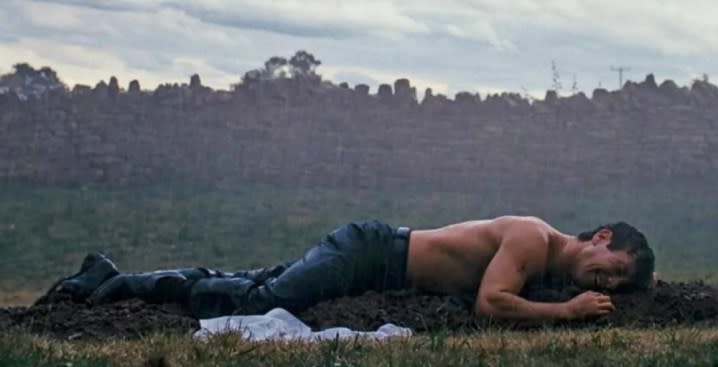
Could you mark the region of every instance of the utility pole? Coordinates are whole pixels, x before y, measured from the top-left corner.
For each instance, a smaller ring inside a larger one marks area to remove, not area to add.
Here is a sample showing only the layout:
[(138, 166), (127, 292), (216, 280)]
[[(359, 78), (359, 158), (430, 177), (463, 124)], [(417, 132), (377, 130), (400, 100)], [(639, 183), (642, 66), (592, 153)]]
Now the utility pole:
[(620, 90), (623, 86), (623, 75), (624, 71), (630, 71), (631, 69), (627, 67), (611, 67), (611, 70), (614, 71), (618, 72), (619, 82), (619, 88)]
[(573, 77), (572, 85), (571, 87), (572, 95), (576, 95), (578, 93), (577, 78), (575, 73), (574, 72)]
[(561, 84), (559, 72), (557, 68), (556, 64), (554, 60), (551, 61), (552, 77), (552, 87), (557, 94), (558, 96), (560, 93), (561, 88), (562, 90), (562, 84)]

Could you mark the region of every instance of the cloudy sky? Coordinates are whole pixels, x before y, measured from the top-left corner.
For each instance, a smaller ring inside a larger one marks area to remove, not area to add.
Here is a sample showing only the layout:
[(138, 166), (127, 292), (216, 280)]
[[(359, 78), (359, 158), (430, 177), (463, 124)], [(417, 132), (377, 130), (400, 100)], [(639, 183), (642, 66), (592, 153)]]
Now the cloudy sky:
[(420, 91), (427, 87), (451, 95), (459, 91), (486, 92), (513, 91), (543, 98), (544, 90), (552, 86), (551, 64), (554, 60), (565, 93), (570, 93), (574, 80), (578, 89), (589, 92), (600, 85), (613, 90), (618, 84), (618, 75), (611, 67), (628, 67), (624, 78), (639, 81), (652, 72), (659, 81), (671, 78), (683, 86), (704, 73), (718, 81), (718, 1), (631, 0), (574, 1), (554, 0), (409, 0), (405, 1), (355, 0), (54, 0), (50, 1), (0, 0), (0, 74), (9, 72), (15, 62), (30, 62), (34, 67), (52, 66), (67, 84), (94, 84), (115, 75), (124, 87), (132, 79), (138, 79), (145, 90), (164, 82), (188, 82), (190, 74), (199, 73), (204, 84), (223, 90), (236, 83), (245, 71), (259, 67), (273, 55), (288, 57), (301, 48), (312, 53), (323, 62), (318, 71), (325, 79), (370, 84), (374, 92), (378, 83), (391, 83), (398, 78), (407, 76)]

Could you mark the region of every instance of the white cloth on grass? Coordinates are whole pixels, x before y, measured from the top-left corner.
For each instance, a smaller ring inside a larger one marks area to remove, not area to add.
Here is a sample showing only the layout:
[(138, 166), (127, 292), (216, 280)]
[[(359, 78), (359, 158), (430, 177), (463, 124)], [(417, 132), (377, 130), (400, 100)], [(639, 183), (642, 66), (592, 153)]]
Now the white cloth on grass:
[(195, 338), (206, 339), (213, 335), (222, 333), (231, 332), (239, 333), (244, 337), (252, 341), (295, 340), (314, 341), (357, 338), (361, 339), (380, 340), (396, 336), (412, 336), (412, 330), (389, 323), (383, 325), (375, 331), (368, 332), (352, 330), (344, 327), (336, 327), (314, 332), (305, 324), (289, 312), (281, 308), (275, 308), (263, 315), (236, 315), (200, 320), (201, 329), (194, 333)]

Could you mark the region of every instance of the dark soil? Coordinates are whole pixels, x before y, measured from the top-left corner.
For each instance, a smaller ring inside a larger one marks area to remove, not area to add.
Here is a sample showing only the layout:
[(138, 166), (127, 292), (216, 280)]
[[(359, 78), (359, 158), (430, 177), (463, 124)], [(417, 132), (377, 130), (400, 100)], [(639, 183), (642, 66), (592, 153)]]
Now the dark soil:
[[(400, 291), (384, 293), (368, 293), (359, 298), (343, 298), (319, 304), (301, 314), (300, 318), (314, 329), (336, 326), (344, 326), (361, 330), (372, 330), (387, 322), (409, 327), (418, 332), (445, 329), (461, 331), (469, 331), (495, 326), (504, 328), (525, 329), (548, 326), (579, 327), (619, 326), (632, 327), (666, 326), (678, 324), (699, 325), (718, 325), (718, 289), (700, 283), (668, 283), (659, 281), (654, 290), (612, 295), (612, 300), (617, 310), (608, 315), (579, 321), (565, 322), (502, 322), (473, 316), (471, 310), (475, 299), (472, 295), (451, 297), (421, 294), (410, 291)], [(560, 291), (547, 288), (524, 291), (524, 297), (537, 301), (556, 302), (567, 300), (581, 291), (575, 288), (568, 287)]]
[[(549, 326), (580, 327), (623, 326), (629, 327), (664, 326), (679, 324), (696, 325), (718, 325), (718, 290), (701, 283), (673, 283), (659, 282), (652, 291), (611, 295), (617, 310), (606, 316), (575, 322), (535, 323), (519, 322), (509, 323), (473, 317), (470, 310), (474, 297), (453, 297), (422, 294), (413, 291), (371, 292), (356, 298), (343, 298), (321, 303), (298, 316), (315, 330), (338, 325), (361, 330), (372, 330), (387, 322), (409, 327), (418, 332), (447, 329), (464, 332), (493, 327), (524, 329)], [(53, 294), (30, 307), (0, 309), (0, 334), (21, 330), (62, 339), (78, 339), (101, 340), (113, 337), (134, 338), (157, 332), (188, 334), (198, 328), (198, 321), (188, 316), (182, 306), (169, 304), (161, 305), (147, 304), (136, 299), (92, 308), (82, 303), (76, 303), (61, 294)], [(560, 291), (544, 287), (529, 288), (523, 293), (527, 298), (539, 301), (560, 301), (568, 299), (580, 291), (569, 286)]]
[(188, 316), (180, 305), (168, 304), (147, 304), (139, 300), (129, 300), (101, 306), (91, 307), (83, 303), (76, 303), (66, 294), (55, 294), (49, 299), (30, 307), (18, 307), (0, 310), (0, 334), (21, 330), (35, 334), (70, 340), (80, 339), (91, 340), (103, 340), (111, 337), (136, 338), (156, 332), (175, 333), (189, 333), (199, 328), (199, 322)]

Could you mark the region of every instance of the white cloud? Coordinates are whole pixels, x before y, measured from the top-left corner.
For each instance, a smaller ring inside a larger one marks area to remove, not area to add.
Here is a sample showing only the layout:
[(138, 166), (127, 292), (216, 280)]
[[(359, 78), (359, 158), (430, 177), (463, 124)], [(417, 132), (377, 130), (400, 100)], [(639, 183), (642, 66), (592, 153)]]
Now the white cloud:
[(0, 68), (6, 71), (13, 62), (26, 61), (55, 67), (66, 81), (92, 84), (113, 74), (121, 79), (140, 78), (142, 86), (151, 87), (163, 80), (184, 82), (193, 71), (201, 74), (204, 83), (222, 89), (237, 81), (243, 72), (259, 66), (272, 55), (289, 56), (298, 49), (310, 51), (323, 61), (320, 71), (326, 78), (350, 77), (359, 82), (364, 77), (375, 88), (377, 83), (392, 83), (396, 78), (408, 77), (420, 92), (429, 85), (437, 92), (452, 95), (460, 90), (479, 91), (540, 91), (551, 85), (550, 62), (556, 60), (565, 86), (569, 86), (572, 75), (576, 73), (579, 87), (589, 93), (595, 86), (615, 87), (617, 75), (608, 68), (613, 64), (632, 67), (625, 77), (636, 80), (653, 71), (658, 79), (671, 78), (683, 83), (704, 73), (718, 74), (718, 67), (714, 61), (718, 53), (716, 3), (711, 1), (632, 1), (607, 0), (602, 2), (546, 0), (446, 0), (439, 5), (433, 0), (392, 1), (369, 1), (319, 0), (309, 1), (209, 0), (192, 2), (175, 0), (74, 0), (30, 1), (8, 0), (0, 2), (0, 57), (8, 63)]
[[(121, 84), (125, 86), (133, 79), (138, 79), (144, 89), (152, 89), (163, 83), (188, 83), (191, 75), (200, 72), (203, 84), (218, 86), (226, 89), (230, 86), (227, 81), (237, 77), (212, 67), (201, 58), (181, 57), (175, 58), (165, 67), (160, 70), (148, 70), (129, 66), (120, 58), (107, 51), (98, 50), (76, 45), (61, 45), (43, 40), (33, 39), (22, 39), (18, 44), (0, 45), (0, 59), (8, 60), (15, 58), (25, 61), (37, 67), (47, 65), (56, 70), (65, 83), (71, 86), (78, 84), (94, 85), (101, 80), (108, 80), (112, 76), (116, 76)], [(56, 55), (63, 55), (59, 59)]]
[(488, 43), (497, 49), (503, 51), (516, 51), (517, 49), (513, 42), (506, 39), (501, 38), (495, 30), (490, 24), (486, 23), (477, 22), (460, 27), (453, 24), (446, 25), (446, 32), (453, 37), (469, 39)]
[(718, 51), (718, 39), (711, 36), (718, 31), (718, 23), (714, 15), (718, 9), (718, 5), (713, 1), (668, 1), (638, 0), (627, 2), (621, 0), (587, 1), (538, 0), (514, 2), (507, 2), (494, 0), (476, 1), (475, 6), (492, 14), (495, 23), (511, 28), (513, 33), (548, 30), (564, 32), (601, 39), (605, 42), (620, 44), (639, 49), (648, 49), (658, 51), (668, 55), (683, 55)]
[(74, 13), (65, 11), (55, 11), (45, 12), (46, 8), (43, 4), (35, 3), (27, 3), (23, 10), (25, 18), (34, 26), (52, 29), (58, 31), (63, 31), (69, 29), (75, 29), (83, 27), (84, 20), (83, 20)]
[(318, 1), (313, 2), (293, 0), (271, 1), (254, 0), (234, 1), (213, 0), (201, 2), (188, 2), (172, 1), (170, 5), (186, 11), (189, 15), (197, 17), (205, 22), (238, 28), (254, 29), (296, 36), (343, 39), (365, 35), (372, 35), (391, 40), (402, 40), (406, 35), (429, 33), (427, 26), (399, 12), (392, 2), (371, 0), (357, 1), (350, 0)]
[(463, 1), (446, 0), (442, 6), (436, 6), (435, 2), (427, 0), (418, 0), (405, 5), (404, 9), (410, 14), (417, 14), (419, 19), (441, 23), (441, 28), (454, 37), (468, 37), (473, 35), (477, 40), (486, 40), (496, 47), (512, 50), (515, 43), (525, 39), (558, 32), (577, 38), (596, 38), (608, 43), (620, 44), (634, 48), (658, 51), (668, 55), (686, 55), (718, 52), (718, 39), (713, 36), (718, 30), (718, 22), (714, 14), (718, 11), (718, 2), (702, 0), (682, 1), (669, 1), (639, 0), (628, 2), (621, 0), (607, 0), (599, 2), (584, 0), (524, 0), (520, 1), (486, 0)]
[(253, 0), (244, 0), (240, 1), (228, 0), (180, 1), (174, 0), (119, 1), (45, 0), (49, 2), (107, 10), (140, 11), (155, 11), (162, 8), (172, 8), (180, 10), (207, 23), (243, 29), (255, 29), (284, 34), (326, 38), (344, 38), (352, 36), (390, 34), (394, 37), (410, 34), (429, 32), (427, 26), (401, 13), (394, 3), (389, 1), (367, 0), (359, 2), (351, 0), (316, 1), (282, 0), (271, 1)]
[[(45, 40), (29, 39), (21, 39), (18, 43), (0, 45), (0, 59), (7, 60), (16, 59), (20, 61), (26, 61), (35, 66), (50, 66), (56, 70), (66, 83), (71, 85), (81, 81), (72, 80), (72, 75), (84, 75), (82, 82), (86, 82), (85, 78), (96, 81), (108, 78), (111, 74), (107, 74), (111, 69), (121, 73), (125, 65), (115, 56), (105, 52), (87, 49), (77, 46), (58, 45)], [(58, 53), (66, 56), (58, 58)]]
[(162, 1), (160, 0), (31, 0), (36, 2), (61, 4), (98, 9), (100, 10), (121, 11), (142, 11), (155, 9), (161, 5)]
[[(31, 2), (18, 5), (18, 14), (26, 20), (10, 31), (23, 34), (28, 46), (41, 40), (46, 40), (48, 45), (65, 45), (70, 51), (73, 47), (81, 47), (87, 50), (102, 51), (124, 62), (132, 68), (158, 71), (170, 66), (175, 58), (208, 57), (207, 62), (224, 54), (229, 50), (245, 48), (250, 44), (243, 35), (228, 29), (207, 24), (178, 10), (169, 8), (156, 8), (151, 11), (111, 11), (95, 7), (80, 7), (68, 5), (42, 2)], [(79, 65), (94, 61), (84, 59), (84, 52), (76, 53), (55, 53), (56, 58), (74, 58), (73, 62)], [(38, 51), (47, 54), (52, 48)]]
[(497, 25), (493, 20), (493, 14), (484, 10), (473, 7), (468, 3), (449, 0), (444, 6), (437, 7), (435, 2), (420, 1), (416, 3), (405, 4), (404, 11), (414, 17), (430, 25), (434, 34), (438, 36), (446, 35), (457, 38), (486, 43), (501, 51), (515, 51), (516, 47), (508, 37), (497, 30)]

